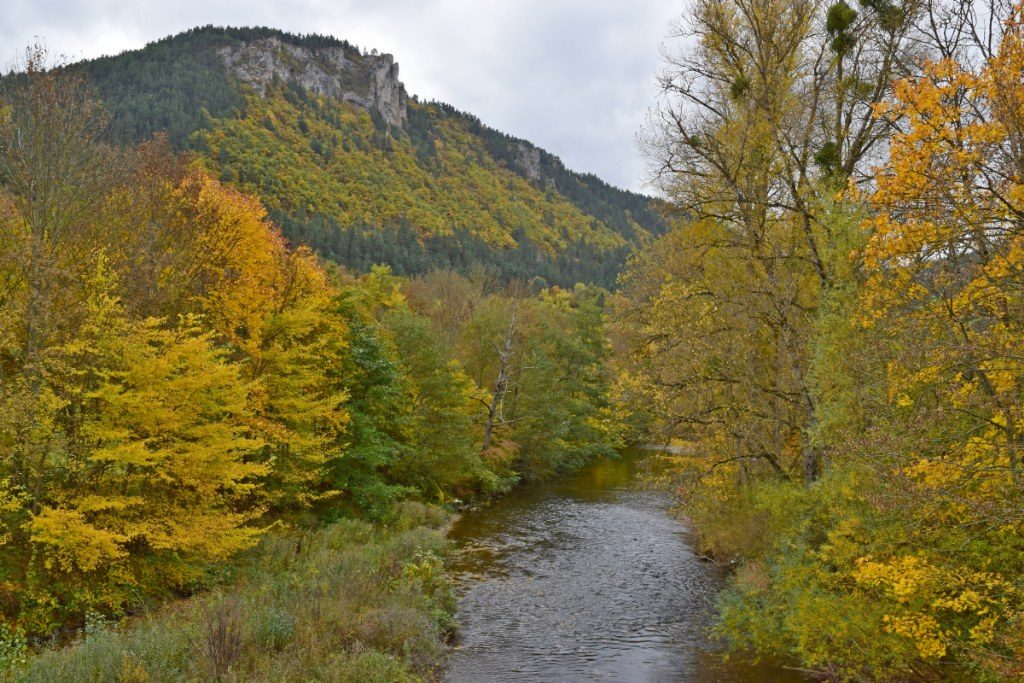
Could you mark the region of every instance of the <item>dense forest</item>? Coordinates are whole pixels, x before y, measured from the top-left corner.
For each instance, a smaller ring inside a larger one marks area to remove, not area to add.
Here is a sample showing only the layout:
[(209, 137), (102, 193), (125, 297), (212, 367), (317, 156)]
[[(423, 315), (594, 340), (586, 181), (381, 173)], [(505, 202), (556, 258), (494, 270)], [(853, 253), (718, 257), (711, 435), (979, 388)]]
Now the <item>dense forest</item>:
[(647, 145), (681, 219), (673, 231), (629, 263), (616, 304), (616, 335), (626, 366), (619, 391), (643, 405), (655, 431), (676, 445), (677, 482), (706, 552), (739, 565), (720, 604), (719, 634), (737, 649), (787, 657), (831, 680), (1020, 680), (1024, 670), (1024, 492), (1021, 473), (1021, 414), (1024, 403), (1022, 276), (1024, 37), (1021, 4), (958, 2), (924, 3), (863, 0), (857, 8), (841, 0), (825, 6), (798, 0), (698, 0), (679, 28), (685, 47), (671, 56), (662, 79), (667, 98)]
[[(29, 679), (206, 678), (233, 675), (277, 677), (282, 667), (330, 678), (392, 680), (428, 673), (436, 664), (449, 608), (439, 569), (439, 505), (502, 492), (517, 482), (572, 468), (621, 445), (622, 419), (607, 400), (611, 374), (601, 291), (583, 284), (569, 289), (442, 271), (401, 279), (384, 265), (358, 276), (321, 260), (306, 247), (290, 248), (258, 199), (212, 177), (201, 159), (178, 154), (162, 136), (137, 146), (112, 146), (103, 139), (108, 116), (75, 70), (45, 68), (44, 54), (30, 51), (25, 73), (7, 82), (0, 124), (0, 591), (0, 666), (12, 665)], [(109, 626), (126, 617), (143, 618), (165, 599), (199, 594), (211, 588), (173, 628), (164, 621), (126, 636)], [(56, 659), (29, 660), (27, 646), (83, 629), (95, 635)], [(327, 590), (348, 581), (364, 592)], [(329, 613), (305, 609), (328, 599)]]
[[(373, 107), (365, 108), (310, 92), (294, 80), (280, 79), (258, 91), (242, 82), (227, 66), (220, 51), (264, 40), (280, 41), (275, 45), (308, 49), (312, 58), (326, 48), (341, 50), (350, 64), (359, 65), (369, 57), (345, 41), (318, 35), (299, 36), (265, 28), (220, 28), (208, 26), (157, 41), (140, 50), (72, 65), (95, 85), (112, 118), (104, 136), (112, 142), (138, 144), (163, 131), (175, 149), (200, 152), (213, 175), (260, 196), (288, 240), (363, 273), (375, 263), (389, 264), (396, 273), (422, 274), (443, 266), (468, 276), (475, 268), (494, 272), (504, 279), (540, 276), (550, 283), (570, 287), (578, 281), (610, 288), (631, 249), (665, 230), (665, 222), (648, 197), (615, 188), (592, 175), (571, 172), (553, 155), (482, 124), (477, 118), (440, 102), (409, 101), (405, 126), (390, 126)], [(354, 66), (355, 75), (344, 72), (339, 78), (354, 81), (353, 87), (368, 87)]]

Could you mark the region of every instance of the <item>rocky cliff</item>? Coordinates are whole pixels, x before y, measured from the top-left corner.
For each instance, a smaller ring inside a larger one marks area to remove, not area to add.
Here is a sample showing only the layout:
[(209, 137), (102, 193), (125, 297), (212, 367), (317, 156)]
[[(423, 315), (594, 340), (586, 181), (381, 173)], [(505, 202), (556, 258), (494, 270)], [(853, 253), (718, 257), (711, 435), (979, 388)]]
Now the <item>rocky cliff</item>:
[(350, 47), (331, 47), (307, 48), (285, 42), (276, 37), (267, 37), (220, 48), (218, 52), (228, 69), (244, 83), (259, 93), (263, 93), (267, 85), (275, 81), (296, 83), (314, 93), (354, 104), (369, 110), (376, 110), (389, 125), (403, 127), (407, 120), (407, 94), (399, 78), (399, 67), (390, 54), (363, 54)]
[(523, 141), (519, 141), (515, 143), (516, 155), (516, 165), (521, 174), (533, 183), (541, 180), (541, 157), (540, 150), (534, 146)]

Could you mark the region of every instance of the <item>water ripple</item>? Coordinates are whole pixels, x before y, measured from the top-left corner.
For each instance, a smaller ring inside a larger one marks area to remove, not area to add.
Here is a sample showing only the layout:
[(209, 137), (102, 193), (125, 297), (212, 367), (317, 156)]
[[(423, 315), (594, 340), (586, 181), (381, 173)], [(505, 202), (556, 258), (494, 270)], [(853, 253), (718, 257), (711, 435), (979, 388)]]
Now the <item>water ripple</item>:
[(695, 556), (687, 542), (683, 525), (668, 512), (671, 501), (665, 494), (636, 487), (638, 462), (632, 457), (594, 464), (573, 478), (513, 494), (491, 506), (465, 515), (451, 532), (459, 549), (451, 565), (457, 585), (460, 643), (451, 658), (447, 681), (453, 682), (622, 680), (631, 682), (799, 680), (786, 670), (726, 665), (712, 652), (705, 635), (720, 579), (707, 564)]

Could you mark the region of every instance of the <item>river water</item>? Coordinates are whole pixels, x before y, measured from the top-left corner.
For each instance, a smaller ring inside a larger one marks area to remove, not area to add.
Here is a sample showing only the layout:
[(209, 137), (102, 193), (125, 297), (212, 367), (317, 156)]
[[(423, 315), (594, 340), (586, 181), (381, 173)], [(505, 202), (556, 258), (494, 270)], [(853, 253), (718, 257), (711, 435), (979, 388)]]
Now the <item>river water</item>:
[(725, 662), (705, 636), (723, 579), (713, 566), (697, 557), (689, 545), (685, 526), (669, 512), (671, 501), (669, 494), (638, 485), (645, 460), (633, 452), (619, 459), (596, 462), (572, 476), (543, 485), (524, 487), (487, 507), (464, 514), (450, 534), (457, 548), (451, 563), (458, 599), (459, 642), (451, 658), (447, 680), (453, 683), (513, 681), (798, 681), (803, 679), (787, 669), (733, 659)]

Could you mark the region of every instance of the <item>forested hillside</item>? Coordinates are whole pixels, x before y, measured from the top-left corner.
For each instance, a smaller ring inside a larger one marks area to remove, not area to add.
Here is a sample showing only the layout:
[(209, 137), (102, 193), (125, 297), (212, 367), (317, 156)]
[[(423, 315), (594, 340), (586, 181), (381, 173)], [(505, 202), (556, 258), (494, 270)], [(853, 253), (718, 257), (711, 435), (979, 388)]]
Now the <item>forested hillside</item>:
[(629, 251), (665, 229), (649, 198), (612, 187), (595, 177), (571, 172), (553, 155), (483, 125), (478, 119), (444, 104), (407, 99), (389, 56), (363, 52), (344, 41), (322, 36), (297, 36), (270, 29), (224, 29), (205, 27), (153, 43), (143, 49), (76, 65), (97, 88), (112, 117), (107, 139), (136, 144), (164, 131), (175, 149), (198, 152), (213, 175), (261, 198), (290, 243), (308, 245), (323, 256), (364, 273), (375, 263), (386, 263), (398, 274), (419, 274), (446, 267), (467, 274), (479, 267), (505, 278), (538, 279), (567, 287), (579, 281), (611, 287)]

